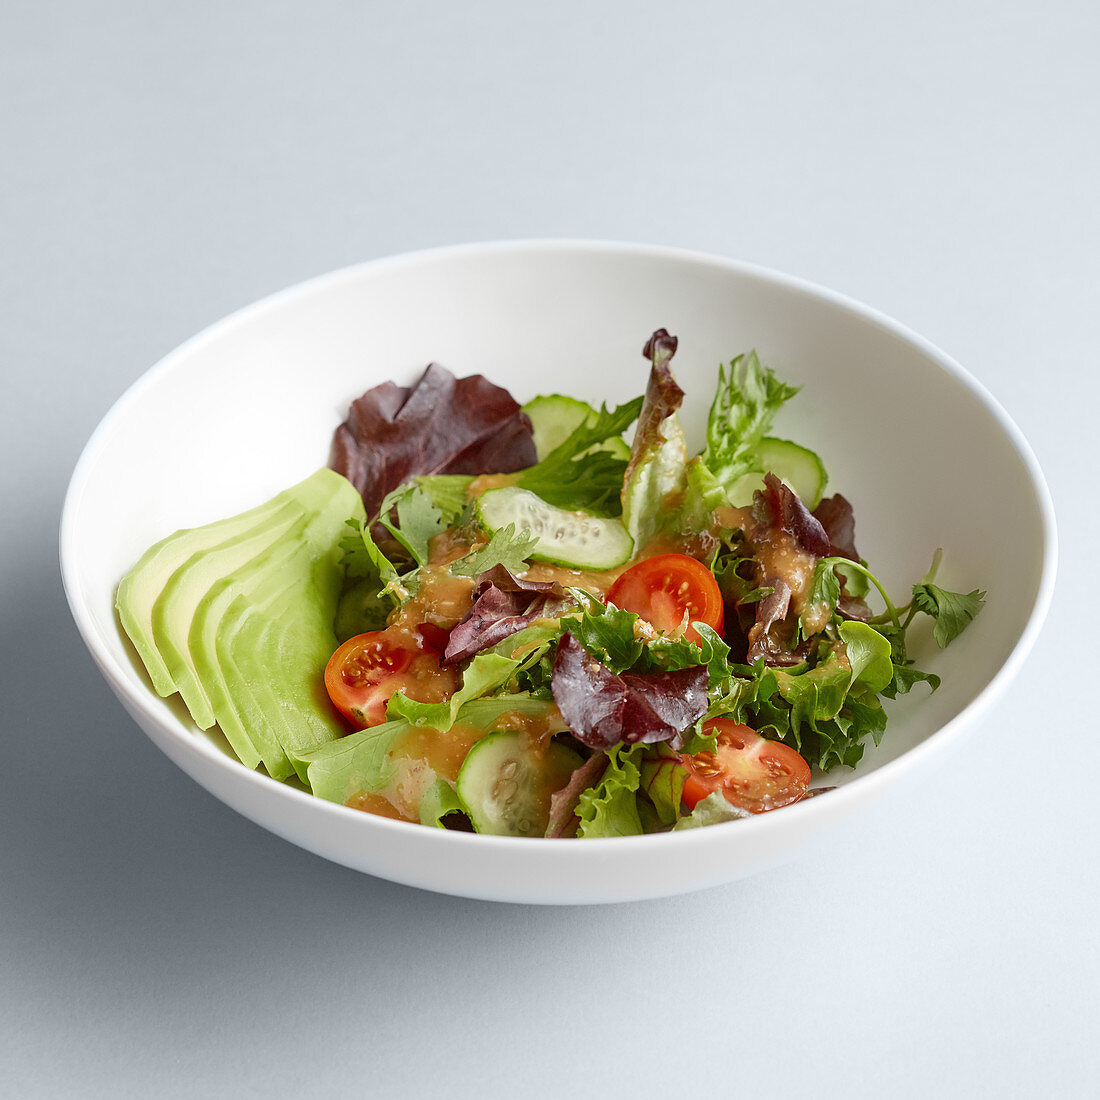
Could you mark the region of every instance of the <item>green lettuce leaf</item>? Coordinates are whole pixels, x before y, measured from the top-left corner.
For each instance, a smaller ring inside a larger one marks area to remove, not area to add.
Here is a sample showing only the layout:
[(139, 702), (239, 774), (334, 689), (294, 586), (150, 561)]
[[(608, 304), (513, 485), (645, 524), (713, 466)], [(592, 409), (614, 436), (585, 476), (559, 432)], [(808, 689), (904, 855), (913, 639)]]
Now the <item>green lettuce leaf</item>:
[(708, 667), (708, 691), (712, 693), (725, 687), (732, 674), (729, 658), (730, 648), (716, 631), (706, 623), (697, 622), (692, 625), (699, 637), (698, 643), (685, 637), (676, 639), (665, 637), (657, 638), (646, 645), (646, 670), (658, 670), (671, 671), (703, 665)]
[(539, 655), (549, 649), (550, 643), (558, 639), (564, 629), (560, 622), (541, 622), (537, 621), (482, 652), (496, 654), (519, 661), (524, 666), (530, 664), (533, 656), (537, 651)]
[[(297, 753), (295, 759), (315, 796), (343, 804), (358, 793), (383, 791), (392, 781), (395, 771), (390, 752), (417, 727), (403, 717), (365, 730), (355, 732), (316, 748)], [(534, 698), (524, 692), (472, 700), (460, 708), (458, 719), (477, 730), (487, 732), (506, 714), (517, 713), (534, 717), (546, 717), (552, 712), (553, 702)]]
[(391, 719), (404, 719), (416, 727), (431, 727), (443, 734), (450, 729), (463, 705), (497, 691), (512, 679), (522, 662), (493, 653), (485, 652), (475, 656), (463, 673), (462, 686), (446, 701), (438, 703), (422, 703), (410, 699), (400, 690), (387, 703), (387, 717)]
[(823, 770), (839, 764), (854, 766), (863, 757), (863, 740), (870, 735), (877, 744), (885, 727), (886, 715), (875, 694), (889, 688), (895, 676), (889, 640), (871, 626), (857, 622), (845, 622), (839, 626), (848, 661), (841, 660), (836, 652), (830, 652), (818, 666), (808, 669), (765, 669), (761, 667), (750, 670), (757, 682), (742, 689), (739, 709), (747, 709), (751, 716), (750, 724), (765, 736), (774, 736), (792, 745), (813, 765)]
[(326, 745), (299, 754), (299, 759), (306, 767), (306, 781), (317, 797), (344, 804), (357, 793), (378, 791), (386, 787), (395, 773), (389, 754), (396, 744), (414, 728), (403, 718), (348, 735)]
[(756, 587), (753, 581), (741, 577), (737, 569), (745, 562), (753, 559), (732, 554), (716, 559), (713, 571), (720, 588), (727, 603), (739, 605), (747, 605), (758, 602), (773, 592), (773, 587), (769, 586)]
[(674, 379), (668, 365), (676, 350), (676, 339), (659, 329), (651, 337), (643, 351), (651, 360), (651, 371), (622, 487), (622, 506), (623, 522), (638, 548), (644, 547), (654, 534), (678, 523), (678, 514), (668, 503), (682, 495), (687, 484), (687, 448), (678, 414), (684, 394)]
[(447, 526), (454, 526), (458, 518), (466, 508), (468, 488), (474, 477), (467, 475), (424, 475), (415, 478), (416, 484), (429, 495), (435, 507), (440, 511)]
[(852, 680), (851, 671), (831, 652), (823, 663), (814, 668), (797, 672), (780, 669), (773, 670), (779, 694), (790, 706), (789, 724), (792, 735), (797, 739), (803, 725), (813, 729), (821, 721), (834, 718), (840, 711)]
[(452, 814), (458, 813), (466, 818), (466, 811), (451, 782), (438, 777), (433, 784), (426, 790), (420, 801), (419, 816), (422, 825), (446, 828), (442, 820)]
[(358, 634), (383, 629), (394, 605), (392, 599), (382, 594), (379, 578), (375, 576), (346, 582), (338, 603), (333, 628), (337, 641), (341, 643)]
[(927, 683), (931, 691), (935, 691), (939, 686), (941, 681), (938, 675), (920, 671), (913, 667), (903, 664), (893, 664), (893, 682), (882, 690), (882, 694), (887, 698), (895, 698), (899, 695), (906, 694), (918, 683)]
[(645, 751), (640, 754), (640, 788), (649, 798), (661, 823), (665, 826), (671, 826), (679, 817), (683, 787), (688, 774), (687, 770), (680, 762), (679, 755), (666, 745), (659, 743), (644, 747)]
[(841, 593), (840, 579), (837, 575), (833, 559), (824, 558), (818, 560), (814, 569), (810, 591), (806, 606), (811, 607), (824, 604), (834, 612)]
[(632, 750), (624, 752), (616, 748), (608, 753), (608, 766), (597, 784), (580, 795), (576, 811), (580, 823), (577, 835), (582, 838), (638, 835), (644, 831), (639, 814), (637, 796), (641, 780), (641, 770), (632, 758)]
[(733, 806), (719, 790), (699, 801), (690, 814), (680, 819), (673, 827), (673, 831), (695, 828), (751, 817), (752, 813)]
[(685, 473), (685, 485), (678, 520), (679, 530), (689, 533), (712, 531), (715, 522), (714, 509), (730, 502), (727, 491), (705, 464), (699, 455), (687, 462)]
[(839, 631), (851, 668), (851, 687), (860, 686), (872, 693), (880, 692), (889, 685), (894, 676), (890, 642), (870, 625), (856, 621), (845, 621), (840, 624)]
[(671, 520), (680, 518), (668, 509), (667, 502), (683, 492), (686, 484), (687, 450), (683, 431), (677, 414), (673, 413), (658, 425), (646, 449), (640, 452), (639, 460), (631, 469), (623, 486), (622, 505), (623, 522), (637, 547), (643, 547), (655, 534), (671, 526)]
[(581, 609), (579, 615), (571, 615), (562, 619), (562, 628), (569, 630), (594, 658), (613, 672), (620, 673), (634, 667), (646, 646), (634, 633), (638, 615), (601, 602), (581, 589), (570, 589), (571, 594), (577, 599)]

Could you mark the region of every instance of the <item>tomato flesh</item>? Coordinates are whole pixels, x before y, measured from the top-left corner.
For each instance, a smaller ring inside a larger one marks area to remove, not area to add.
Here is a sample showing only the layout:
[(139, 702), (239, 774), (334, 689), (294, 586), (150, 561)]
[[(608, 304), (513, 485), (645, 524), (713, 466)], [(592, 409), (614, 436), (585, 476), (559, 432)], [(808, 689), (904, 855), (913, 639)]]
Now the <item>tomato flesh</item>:
[(448, 688), (454, 691), (454, 674), (440, 668), (439, 653), (425, 645), (421, 638), (411, 639), (383, 630), (358, 635), (343, 643), (330, 658), (324, 674), (325, 687), (333, 704), (355, 728), (365, 728), (386, 722), (386, 704), (397, 691), (404, 691), (409, 697), (428, 702), (435, 698), (423, 698), (422, 688), (431, 684), (433, 696)]
[[(696, 559), (682, 554), (666, 554), (643, 560), (632, 566), (616, 579), (607, 594), (607, 602), (624, 610), (635, 612), (657, 629), (665, 633), (672, 633), (680, 628), (686, 615), (689, 622), (703, 622), (721, 634), (724, 626), (724, 605), (720, 589), (712, 573)], [(692, 641), (702, 641), (697, 631), (690, 625), (683, 635)]]
[(717, 751), (681, 756), (689, 772), (681, 797), (690, 810), (701, 800), (719, 790), (731, 804), (752, 813), (760, 813), (794, 803), (805, 796), (811, 778), (809, 766), (797, 751), (784, 743), (763, 738), (748, 726), (720, 718), (706, 724), (703, 731), (717, 736)]

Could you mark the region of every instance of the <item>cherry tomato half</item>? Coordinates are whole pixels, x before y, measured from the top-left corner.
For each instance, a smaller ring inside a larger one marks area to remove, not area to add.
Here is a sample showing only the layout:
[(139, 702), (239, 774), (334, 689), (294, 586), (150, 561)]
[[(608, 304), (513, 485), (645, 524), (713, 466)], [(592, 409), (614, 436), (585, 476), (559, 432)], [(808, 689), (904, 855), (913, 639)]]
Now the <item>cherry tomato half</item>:
[[(627, 569), (612, 585), (607, 594), (607, 602), (627, 611), (635, 612), (659, 630), (668, 633), (680, 628), (686, 611), (689, 621), (705, 622), (721, 635), (724, 625), (724, 605), (720, 589), (712, 573), (696, 559), (682, 554), (665, 554), (643, 560)], [(690, 626), (684, 634), (691, 641), (700, 642), (699, 634)]]
[(784, 743), (765, 739), (750, 728), (727, 719), (717, 718), (705, 725), (706, 732), (717, 734), (717, 751), (682, 756), (682, 763), (690, 770), (683, 789), (683, 800), (690, 810), (702, 799), (720, 789), (731, 804), (753, 813), (760, 813), (796, 802), (805, 795), (810, 781), (810, 767), (798, 752)]
[(334, 705), (357, 729), (381, 724), (386, 721), (386, 704), (397, 691), (404, 691), (412, 699), (423, 702), (434, 702), (456, 689), (455, 676), (449, 669), (441, 669), (438, 652), (430, 648), (414, 648), (407, 636), (396, 637), (385, 629), (358, 635), (343, 643), (330, 658), (324, 674), (325, 687)]

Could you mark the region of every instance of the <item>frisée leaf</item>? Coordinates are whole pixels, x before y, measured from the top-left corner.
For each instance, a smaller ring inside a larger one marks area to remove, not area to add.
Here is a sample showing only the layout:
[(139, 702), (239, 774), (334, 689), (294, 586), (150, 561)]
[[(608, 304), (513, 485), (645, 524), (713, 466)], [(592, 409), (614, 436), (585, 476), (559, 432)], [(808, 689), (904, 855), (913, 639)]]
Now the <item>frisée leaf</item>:
[(779, 408), (799, 391), (799, 387), (788, 385), (778, 380), (772, 370), (761, 364), (754, 350), (733, 359), (728, 367), (720, 366), (717, 392), (709, 414), (707, 429), (707, 445), (701, 456), (703, 462), (714, 476), (729, 489), (742, 475), (761, 470), (755, 454), (762, 438), (766, 435)]
[(594, 785), (580, 794), (575, 812), (580, 822), (577, 834), (581, 838), (637, 835), (644, 832), (638, 809), (637, 794), (642, 777), (640, 769), (630, 753), (613, 747), (607, 754), (607, 765), (600, 778)]

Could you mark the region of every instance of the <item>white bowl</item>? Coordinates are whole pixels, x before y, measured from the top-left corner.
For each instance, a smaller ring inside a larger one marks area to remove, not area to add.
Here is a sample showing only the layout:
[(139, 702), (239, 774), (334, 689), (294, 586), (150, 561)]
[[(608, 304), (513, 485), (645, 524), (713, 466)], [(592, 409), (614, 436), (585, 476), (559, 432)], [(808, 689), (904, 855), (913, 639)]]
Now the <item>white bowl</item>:
[[(529, 241), (448, 248), (367, 263), (307, 282), (240, 311), (195, 337), (157, 364), (119, 400), (90, 439), (72, 477), (61, 525), (61, 567), (70, 606), (83, 638), (111, 687), (138, 724), (173, 761), (225, 803), (284, 838), (344, 865), (407, 884), (468, 897), (535, 903), (611, 902), (675, 894), (728, 881), (767, 866), (881, 794), (906, 770), (934, 755), (980, 716), (1018, 670), (1038, 633), (1052, 590), (1057, 552), (1052, 504), (1036, 460), (1016, 426), (983, 388), (943, 353), (901, 326), (864, 306), (800, 280), (720, 258), (657, 247), (591, 242)], [(751, 347), (803, 392), (781, 413), (776, 431), (817, 449), (831, 473), (830, 487), (854, 502), (859, 549), (892, 590), (902, 595), (922, 576), (937, 545), (946, 550), (939, 582), (953, 589), (987, 588), (988, 604), (971, 628), (943, 653), (926, 636), (914, 654), (920, 667), (942, 675), (941, 690), (929, 697), (922, 687), (893, 703), (882, 748), (869, 747), (859, 768), (831, 773), (836, 791), (754, 819), (674, 834), (587, 841), (498, 838), (437, 830), (376, 817), (319, 799), (242, 767), (219, 741), (191, 724), (178, 700), (159, 700), (120, 633), (112, 603), (119, 577), (151, 543), (177, 528), (201, 524), (253, 506), (326, 462), (331, 434), (352, 398), (384, 379), (409, 380), (433, 358), (459, 374), (481, 372), (525, 401), (539, 392), (560, 391), (592, 401), (624, 399), (643, 390), (648, 372), (640, 350), (650, 332), (663, 325), (681, 338), (674, 369), (687, 394), (684, 415), (689, 434), (699, 439), (718, 364)]]

